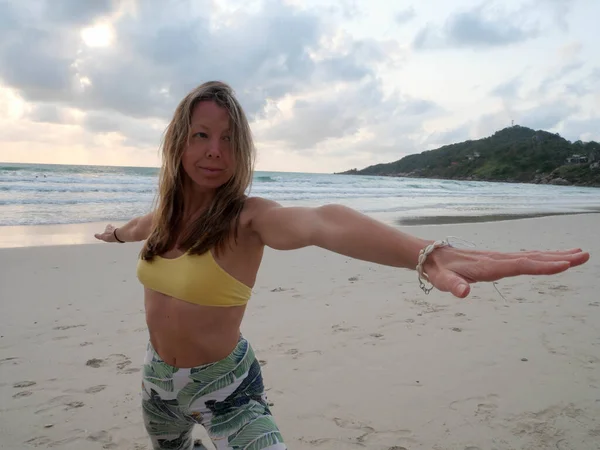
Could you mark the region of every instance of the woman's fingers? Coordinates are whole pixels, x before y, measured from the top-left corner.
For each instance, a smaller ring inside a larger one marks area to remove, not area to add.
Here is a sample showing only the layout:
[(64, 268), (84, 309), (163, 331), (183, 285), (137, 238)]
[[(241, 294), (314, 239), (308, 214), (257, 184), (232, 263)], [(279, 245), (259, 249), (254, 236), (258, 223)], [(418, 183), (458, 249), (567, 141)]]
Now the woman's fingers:
[(108, 241), (110, 234), (108, 233), (100, 233), (102, 234), (96, 233), (94, 236), (98, 239), (104, 241), (108, 242)]
[(584, 263), (588, 261), (590, 256), (588, 252), (579, 251), (579, 252), (525, 252), (521, 254), (517, 253), (509, 254), (511, 256), (507, 258), (505, 254), (502, 258), (499, 258), (494, 255), (490, 255), (493, 259), (500, 260), (512, 260), (525, 258), (532, 261), (545, 262), (569, 262), (573, 267)]
[(512, 277), (522, 275), (548, 275), (560, 273), (568, 269), (572, 264), (568, 261), (541, 261), (528, 258), (518, 258), (514, 259), (509, 259), (497, 260), (491, 259), (483, 260), (464, 268), (464, 274), (460, 267), (453, 269), (462, 275), (476, 281), (495, 281), (507, 277)]
[(466, 251), (466, 253), (482, 256), (486, 256), (495, 259), (512, 259), (524, 257), (539, 259), (540, 258), (559, 258), (566, 257), (584, 252), (580, 249), (568, 249), (570, 250), (547, 251), (529, 251), (529, 250), (517, 252), (507, 252), (485, 251)]

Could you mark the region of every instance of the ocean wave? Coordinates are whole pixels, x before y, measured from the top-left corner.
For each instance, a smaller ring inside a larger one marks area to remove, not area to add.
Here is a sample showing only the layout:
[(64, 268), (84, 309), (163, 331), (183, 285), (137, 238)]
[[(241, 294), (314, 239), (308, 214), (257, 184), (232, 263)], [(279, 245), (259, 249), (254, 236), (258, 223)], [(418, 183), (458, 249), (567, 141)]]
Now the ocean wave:
[(37, 165), (17, 164), (13, 165), (9, 164), (0, 165), (0, 173), (5, 172), (11, 173), (18, 172), (26, 174), (53, 174), (60, 175), (65, 174), (70, 175), (74, 174), (89, 175), (118, 175), (142, 177), (156, 177), (159, 172), (159, 168), (137, 167), (122, 167), (100, 166), (81, 166), (59, 165)]
[(137, 197), (121, 198), (116, 199), (113, 197), (104, 198), (100, 197), (87, 198), (78, 197), (76, 198), (57, 198), (53, 199), (43, 198), (31, 198), (9, 199), (0, 199), (0, 206), (14, 205), (37, 205), (51, 207), (62, 205), (86, 205), (109, 204), (139, 203), (141, 198)]
[(268, 176), (255, 176), (253, 180), (256, 181), (266, 183), (278, 182), (281, 181), (281, 178)]
[(31, 193), (39, 192), (42, 193), (70, 193), (74, 194), (81, 193), (125, 193), (136, 193), (140, 194), (153, 193), (157, 190), (147, 187), (135, 187), (131, 184), (126, 187), (115, 185), (97, 186), (91, 185), (87, 186), (83, 185), (82, 186), (62, 185), (20, 185), (16, 184), (4, 185), (0, 184), (0, 192)]
[(10, 177), (0, 175), (0, 183), (28, 183), (38, 185), (42, 185), (48, 183), (71, 184), (142, 184), (152, 186), (157, 186), (157, 180), (131, 177), (79, 177), (55, 176), (44, 178), (17, 176)]

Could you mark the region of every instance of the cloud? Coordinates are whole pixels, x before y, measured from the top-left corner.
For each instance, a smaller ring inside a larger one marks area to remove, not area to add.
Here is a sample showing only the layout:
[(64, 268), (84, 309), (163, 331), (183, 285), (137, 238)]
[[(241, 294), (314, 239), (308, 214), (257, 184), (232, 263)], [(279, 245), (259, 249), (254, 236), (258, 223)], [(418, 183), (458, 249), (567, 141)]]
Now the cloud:
[(367, 153), (372, 153), (368, 146), (376, 146), (380, 154), (382, 149), (392, 150), (401, 138), (402, 134), (413, 133), (420, 128), (424, 121), (441, 113), (442, 109), (432, 101), (402, 96), (397, 93), (386, 95), (376, 79), (370, 78), (359, 84), (346, 83), (329, 86), (296, 99), (290, 99), (266, 115), (264, 120), (257, 123), (257, 136), (263, 140), (279, 142), (287, 148), (305, 153), (320, 152), (319, 144), (324, 142), (343, 141), (346, 146), (356, 142), (362, 142)]
[(600, 92), (600, 66), (592, 69), (589, 73), (581, 77), (579, 80), (564, 84), (566, 93), (579, 98), (591, 93)]
[(575, 104), (568, 104), (562, 100), (558, 100), (553, 102), (541, 104), (523, 111), (520, 111), (515, 119), (516, 123), (535, 129), (550, 130), (554, 129), (566, 119), (580, 111), (580, 107)]
[(495, 96), (502, 98), (507, 98), (509, 99), (517, 97), (519, 89), (522, 84), (522, 80), (520, 76), (518, 76), (511, 79), (496, 86), (490, 93)]
[[(228, 9), (209, 0), (170, 2), (147, 0), (126, 8), (123, 2), (104, 1), (96, 3), (63, 1), (49, 14), (55, 2), (39, 0), (37, 9), (18, 8), (17, 0), (0, 6), (19, 18), (0, 43), (0, 81), (32, 105), (31, 120), (39, 122), (65, 123), (74, 119), (63, 114), (67, 110), (78, 111), (78, 124), (85, 130), (101, 136), (121, 136), (123, 145), (141, 148), (158, 145), (160, 136), (177, 103), (190, 89), (207, 80), (224, 80), (233, 86), (251, 120), (273, 122), (273, 128), (259, 134), (261, 138), (284, 143), (289, 148), (306, 148), (337, 140), (350, 139), (368, 124), (391, 123), (383, 114), (413, 116), (419, 123), (438, 106), (428, 100), (383, 96), (383, 82), (376, 74), (381, 67), (402, 64), (403, 50), (393, 40), (357, 39), (329, 25), (319, 9), (305, 10), (288, 3), (275, 0)], [(114, 35), (114, 46), (90, 47), (83, 42), (80, 29), (101, 23)], [(291, 121), (267, 114), (267, 107), (284, 103), (292, 98)], [(388, 133), (384, 147), (393, 147), (401, 138)], [(357, 7), (352, 0), (344, 3), (344, 15)], [(383, 130), (380, 126), (380, 131), (369, 139), (380, 142)]]
[(92, 1), (70, 0), (55, 0), (43, 4), (44, 16), (52, 22), (57, 23), (71, 25), (87, 25), (98, 17), (110, 14), (114, 11), (118, 3), (114, 0), (96, 0)]
[(521, 11), (510, 12), (494, 9), (481, 5), (470, 10), (458, 12), (449, 17), (445, 24), (441, 27), (429, 24), (419, 31), (413, 41), (413, 47), (419, 50), (454, 48), (464, 48), (481, 49), (505, 46), (526, 41), (539, 35), (539, 30), (537, 26), (523, 23)]
[[(230, 15), (227, 23), (216, 24), (204, 16), (188, 16), (182, 1), (177, 9), (164, 2), (140, 1), (135, 13), (125, 12), (112, 24), (119, 45), (101, 49), (87, 48), (81, 41), (76, 28), (63, 26), (62, 19), (68, 13), (58, 12), (56, 17), (45, 22), (32, 14), (19, 29), (13, 30), (7, 42), (0, 44), (0, 76), (6, 84), (17, 89), (25, 99), (32, 101), (53, 101), (84, 109), (112, 110), (140, 117), (148, 115), (166, 118), (179, 100), (191, 87), (209, 79), (223, 79), (235, 86), (251, 113), (258, 111), (268, 96), (277, 97), (293, 89), (314, 73), (315, 65), (307, 51), (317, 46), (323, 33), (318, 17), (277, 2), (268, 2), (258, 14), (240, 12)], [(86, 10), (78, 5), (75, 9), (76, 16), (88, 20), (106, 9), (102, 8)], [(340, 78), (350, 73), (349, 69), (331, 61), (330, 78)], [(80, 80), (88, 80), (83, 88)]]
[(583, 45), (581, 41), (575, 41), (564, 45), (560, 48), (558, 52), (562, 59), (569, 61), (578, 57), (583, 49)]
[(594, 140), (599, 143), (600, 139), (600, 117), (589, 117), (582, 119), (572, 119), (566, 120), (561, 128), (561, 134), (568, 139), (574, 141), (578, 140), (589, 141)]
[[(153, 1), (139, 2), (136, 14), (124, 12), (112, 25), (119, 44), (108, 48), (95, 49), (84, 46), (74, 28), (62, 27), (62, 22), (35, 22), (35, 17), (30, 18), (35, 25), (14, 30), (9, 42), (0, 46), (0, 76), (6, 84), (17, 89), (25, 99), (32, 101), (53, 101), (86, 110), (110, 110), (137, 117), (168, 117), (179, 99), (193, 87), (208, 79), (222, 79), (233, 85), (251, 116), (263, 109), (268, 98), (279, 98), (288, 93), (308, 89), (311, 85), (350, 80), (358, 80), (372, 73), (372, 68), (366, 63), (385, 58), (385, 51), (374, 41), (354, 41), (350, 52), (343, 54), (335, 53), (317, 62), (311, 55), (319, 50), (328, 32), (317, 14), (293, 9), (290, 5), (274, 1), (265, 2), (257, 13), (239, 11), (227, 16), (227, 20), (219, 23), (209, 16), (189, 16), (184, 8), (174, 11), (168, 3)], [(108, 9), (102, 8), (76, 10), (77, 16), (88, 19)], [(68, 14), (58, 13), (59, 19)]]
[(404, 9), (396, 13), (395, 18), (395, 22), (400, 25), (402, 25), (409, 22), (414, 18), (416, 17), (416, 12), (413, 6)]
[(147, 147), (158, 147), (162, 134), (166, 127), (166, 122), (153, 119), (138, 119), (117, 113), (108, 113), (93, 111), (86, 114), (82, 121), (82, 126), (87, 130), (101, 134), (120, 133), (123, 138), (123, 144), (130, 147), (146, 148)]
[(28, 116), (29, 119), (34, 122), (44, 123), (65, 124), (76, 124), (76, 118), (72, 112), (53, 104), (45, 104), (41, 103), (33, 106)]
[(569, 30), (569, 27), (567, 19), (574, 2), (571, 0), (538, 0), (538, 6), (542, 8), (549, 7), (554, 10), (554, 18), (555, 22), (561, 30), (565, 32)]
[(435, 132), (430, 134), (424, 142), (424, 146), (428, 149), (435, 149), (443, 146), (468, 140), (470, 137), (470, 124), (463, 124), (454, 128)]
[(569, 63), (562, 66), (556, 71), (548, 75), (542, 79), (539, 85), (538, 89), (539, 95), (545, 95), (552, 90), (556, 91), (557, 87), (555, 86), (562, 83), (564, 86), (564, 79), (568, 77), (575, 72), (584, 67), (585, 63), (582, 61), (576, 61)]

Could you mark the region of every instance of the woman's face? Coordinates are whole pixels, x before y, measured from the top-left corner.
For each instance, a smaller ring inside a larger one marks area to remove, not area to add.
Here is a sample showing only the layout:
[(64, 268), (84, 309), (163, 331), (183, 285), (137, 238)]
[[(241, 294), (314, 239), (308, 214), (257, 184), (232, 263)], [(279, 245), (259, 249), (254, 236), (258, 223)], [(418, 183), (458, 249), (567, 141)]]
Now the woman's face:
[(214, 101), (201, 101), (195, 106), (192, 115), (189, 141), (182, 156), (182, 166), (188, 176), (195, 185), (203, 190), (214, 190), (228, 182), (234, 174), (235, 166), (233, 151), (230, 141), (230, 123), (228, 111), (224, 108), (219, 106)]

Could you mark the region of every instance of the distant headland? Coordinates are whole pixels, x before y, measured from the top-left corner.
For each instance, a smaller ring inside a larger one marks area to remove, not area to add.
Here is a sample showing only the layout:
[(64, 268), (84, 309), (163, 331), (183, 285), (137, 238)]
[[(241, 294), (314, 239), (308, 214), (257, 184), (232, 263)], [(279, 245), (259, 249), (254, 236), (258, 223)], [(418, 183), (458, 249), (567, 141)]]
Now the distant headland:
[(557, 134), (515, 125), (501, 130), (486, 138), (447, 145), (440, 148), (406, 156), (398, 161), (370, 166), (363, 169), (354, 169), (336, 174), (367, 175), (418, 178), (511, 182), (563, 185), (592, 186), (600, 187), (600, 144), (594, 141), (586, 142), (579, 141), (571, 142)]

